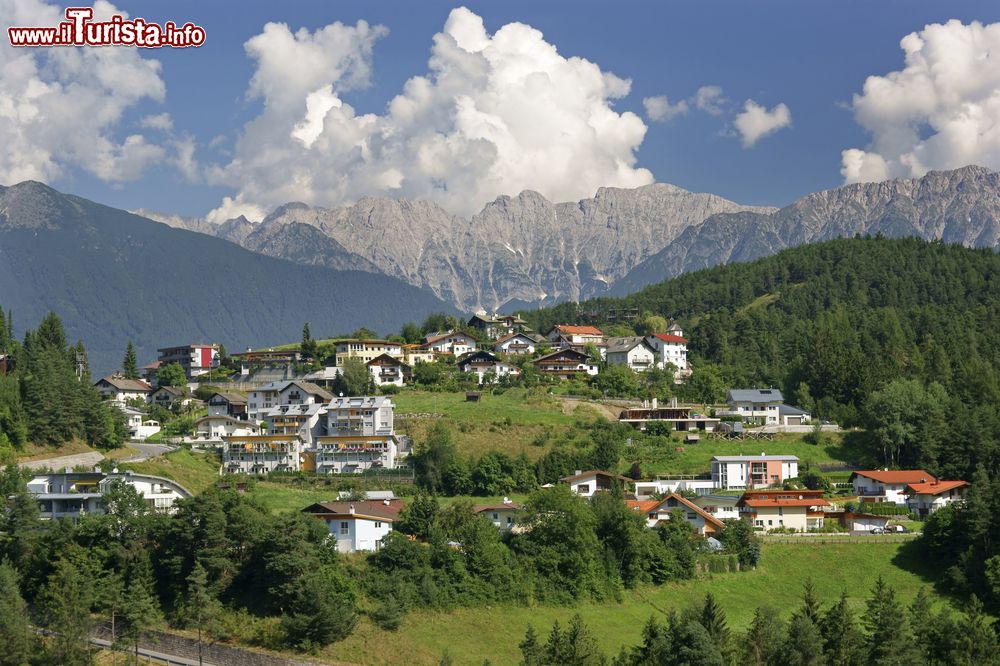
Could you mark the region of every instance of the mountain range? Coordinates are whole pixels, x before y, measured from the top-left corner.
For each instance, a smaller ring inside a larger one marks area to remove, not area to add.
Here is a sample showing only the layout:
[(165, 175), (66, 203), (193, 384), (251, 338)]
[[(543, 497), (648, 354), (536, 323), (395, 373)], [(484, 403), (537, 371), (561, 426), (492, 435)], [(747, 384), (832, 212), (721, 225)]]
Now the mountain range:
[[(94, 373), (103, 374), (119, 367), (127, 341), (134, 340), (142, 363), (156, 359), (156, 347), (193, 343), (224, 343), (230, 351), (298, 338), (306, 320), (317, 337), (349, 332), (363, 326), (385, 333), (397, 330), (404, 322), (421, 320), (431, 311), (450, 311), (450, 307), (426, 291), (389, 276), (358, 270), (350, 262), (338, 267), (333, 260), (310, 266), (265, 256), (219, 238), (167, 226), (133, 214), (60, 193), (40, 183), (30, 181), (0, 189), (0, 306), (12, 309), (18, 330), (33, 327), (51, 309), (62, 317), (70, 341), (84, 340)], [(312, 251), (335, 252), (335, 243), (315, 237)], [(286, 234), (285, 249), (308, 253), (309, 245), (294, 246), (292, 234)], [(318, 233), (310, 226), (306, 231), (314, 237)]]
[(534, 191), (496, 198), (470, 219), (462, 219), (427, 201), (364, 197), (352, 206), (330, 209), (289, 202), (258, 223), (239, 218), (218, 225), (146, 211), (139, 213), (168, 224), (224, 238), (254, 251), (302, 263), (387, 274), (428, 290), (460, 311), (532, 308), (605, 295), (622, 295), (688, 271), (770, 255), (788, 247), (859, 234), (880, 234), (891, 237), (917, 236), (981, 247), (997, 247), (1000, 237), (1000, 175), (987, 169), (971, 166), (951, 171), (931, 172), (922, 178), (850, 185), (810, 194), (781, 209), (745, 206), (711, 194), (693, 193), (665, 183), (632, 189), (600, 188), (593, 198), (556, 204)]

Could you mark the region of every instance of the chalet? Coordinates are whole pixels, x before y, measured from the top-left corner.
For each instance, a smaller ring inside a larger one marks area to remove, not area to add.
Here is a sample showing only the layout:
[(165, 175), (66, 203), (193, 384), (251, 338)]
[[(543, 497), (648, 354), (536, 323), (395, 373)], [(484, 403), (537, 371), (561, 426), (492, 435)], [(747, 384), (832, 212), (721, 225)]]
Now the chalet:
[(311, 382), (302, 380), (291, 380), (268, 383), (250, 392), (248, 396), (248, 415), (251, 420), (259, 421), (267, 410), (283, 405), (322, 404), (331, 400), (333, 396), (330, 392)]
[(156, 377), (161, 365), (160, 361), (154, 361), (141, 367), (140, 369), (140, 373), (143, 380), (151, 386), (156, 386)]
[(314, 467), (318, 473), (360, 473), (369, 469), (394, 469), (397, 465), (397, 458), (400, 453), (400, 443), (394, 428), (394, 404), (388, 396), (335, 397), (326, 408), (326, 434), (317, 437), (315, 450), (307, 453), (307, 466)]
[(713, 456), (711, 464), (712, 480), (716, 488), (728, 490), (750, 488), (762, 488), (783, 483), (786, 479), (798, 477), (798, 457), (790, 455), (767, 455), (763, 453), (759, 456)]
[(740, 497), (735, 495), (707, 494), (702, 494), (692, 499), (693, 502), (708, 514), (721, 521), (740, 518), (740, 512), (738, 504)]
[(207, 402), (208, 416), (228, 416), (235, 419), (248, 420), (247, 398), (239, 393), (225, 392), (219, 392), (212, 395)]
[(260, 428), (256, 423), (241, 419), (237, 419), (226, 415), (210, 415), (198, 419), (195, 423), (194, 434), (195, 439), (212, 440), (216, 441), (222, 440), (226, 437), (256, 435), (260, 435)]
[(384, 353), (367, 362), (366, 365), (371, 373), (375, 386), (393, 385), (402, 387), (407, 379), (411, 377), (412, 367), (398, 358)]
[(246, 377), (263, 373), (273, 372), (280, 369), (284, 369), (280, 376), (284, 377), (291, 374), (292, 365), (301, 361), (303, 355), (296, 349), (279, 349), (253, 350), (249, 348), (244, 352), (232, 354), (230, 358), (240, 364), (240, 377)]
[(785, 402), (779, 389), (733, 389), (729, 391), (727, 399), (728, 410), (719, 413), (719, 415), (738, 416), (745, 422), (761, 425), (779, 425), (779, 407)]
[(963, 501), (969, 485), (966, 481), (958, 480), (935, 480), (925, 482), (908, 484), (904, 492), (907, 507), (921, 518), (925, 518), (939, 509), (954, 502)]
[(636, 372), (643, 372), (655, 366), (656, 360), (656, 352), (647, 342), (645, 338), (637, 336), (630, 337), (612, 337), (607, 340), (606, 358), (608, 365), (623, 365)]
[(158, 421), (150, 419), (146, 412), (127, 406), (120, 408), (125, 416), (130, 439), (138, 441), (144, 440), (160, 431), (160, 425)]
[(128, 400), (136, 399), (145, 400), (152, 389), (150, 385), (144, 381), (136, 379), (126, 379), (122, 374), (113, 374), (97, 381), (94, 385), (101, 397), (120, 406), (125, 406)]
[(335, 540), (337, 549), (340, 553), (371, 552), (379, 550), (382, 541), (392, 530), (393, 523), (398, 519), (402, 506), (401, 501), (388, 499), (380, 501), (364, 500), (354, 501), (320, 502), (305, 508), (303, 512), (326, 523), (330, 540)]
[(853, 492), (862, 501), (872, 503), (886, 502), (903, 505), (907, 503), (906, 489), (911, 484), (924, 484), (938, 480), (926, 470), (885, 470), (861, 470), (853, 472), (849, 480), (853, 486)]
[(569, 348), (563, 348), (532, 361), (539, 372), (545, 375), (557, 377), (561, 379), (571, 379), (582, 374), (594, 376), (598, 374), (599, 370), (598, 365), (585, 353)]
[(755, 490), (745, 492), (738, 502), (742, 518), (750, 521), (755, 527), (769, 530), (784, 528), (802, 532), (823, 528), (825, 514), (824, 509), (831, 506), (822, 496), (823, 490)]
[(639, 430), (645, 431), (649, 423), (660, 423), (667, 424), (671, 430), (682, 432), (694, 430), (705, 431), (714, 431), (720, 423), (720, 419), (708, 417), (693, 411), (693, 407), (680, 406), (675, 398), (670, 401), (670, 406), (660, 406), (658, 400), (654, 398), (651, 403), (644, 403), (644, 407), (621, 410), (619, 417), (619, 422), (628, 424)]
[(568, 347), (583, 347), (589, 344), (598, 345), (604, 343), (604, 335), (602, 331), (594, 326), (556, 325), (549, 330), (545, 337), (555, 346)]
[(146, 397), (147, 403), (169, 409), (176, 405), (182, 406), (190, 402), (190, 400), (183, 389), (171, 386), (162, 386), (149, 393)]
[(495, 342), (493, 349), (494, 353), (514, 355), (533, 354), (538, 346), (545, 339), (533, 334), (519, 332), (521, 333), (511, 333), (502, 337)]
[(505, 497), (502, 503), (498, 504), (477, 505), (473, 507), (475, 513), (486, 516), (492, 523), (492, 524), (503, 532), (509, 532), (515, 529), (518, 523), (518, 513), (523, 510), (524, 506)]
[(478, 377), (478, 383), (483, 384), (489, 376), (494, 384), (502, 377), (520, 375), (520, 370), (511, 364), (501, 360), (496, 356), (486, 351), (481, 350), (468, 353), (458, 358), (456, 364), (460, 372), (467, 373), (475, 373)]
[(342, 367), (347, 360), (356, 359), (366, 364), (379, 356), (386, 355), (397, 357), (402, 357), (402, 344), (378, 339), (346, 339), (337, 341), (335, 348), (336, 352), (336, 365)]
[(440, 353), (450, 353), (457, 357), (477, 349), (477, 342), (471, 336), (457, 332), (450, 331), (445, 333), (426, 336), (423, 348), (428, 351)]
[(617, 482), (625, 491), (631, 486), (633, 480), (623, 476), (600, 470), (583, 471), (577, 470), (574, 475), (561, 478), (560, 482), (569, 484), (573, 492), (584, 497), (592, 497), (595, 492), (610, 490)]
[(679, 376), (685, 376), (691, 374), (687, 358), (687, 348), (688, 340), (684, 337), (679, 327), (675, 323), (667, 333), (649, 334), (645, 339), (647, 343), (654, 351), (656, 358), (656, 366), (661, 369), (665, 369), (669, 365), (674, 365)]
[(161, 477), (131, 472), (118, 473), (116, 469), (113, 473), (98, 472), (71, 472), (38, 474), (27, 483), (27, 490), (37, 499), (42, 519), (53, 519), (64, 518), (74, 521), (84, 514), (104, 514), (103, 497), (117, 481), (133, 487), (151, 508), (160, 513), (174, 513), (176, 500), (191, 498), (192, 494), (184, 487), (172, 480)]
[(721, 520), (717, 519), (690, 500), (674, 492), (661, 500), (628, 500), (626, 505), (645, 516), (647, 527), (653, 528), (658, 526), (661, 522), (671, 520), (675, 511), (680, 511), (686, 519), (700, 536), (710, 536), (722, 530), (724, 526)]
[(485, 311), (481, 310), (476, 313), (468, 320), (467, 325), (469, 328), (478, 330), (485, 337), (491, 339), (497, 339), (506, 332), (506, 328), (503, 323), (496, 319), (495, 315), (490, 317)]
[(186, 376), (190, 379), (194, 377), (206, 374), (219, 365), (219, 345), (213, 344), (189, 344), (180, 346), (158, 349), (158, 360), (161, 366), (177, 363), (184, 369)]

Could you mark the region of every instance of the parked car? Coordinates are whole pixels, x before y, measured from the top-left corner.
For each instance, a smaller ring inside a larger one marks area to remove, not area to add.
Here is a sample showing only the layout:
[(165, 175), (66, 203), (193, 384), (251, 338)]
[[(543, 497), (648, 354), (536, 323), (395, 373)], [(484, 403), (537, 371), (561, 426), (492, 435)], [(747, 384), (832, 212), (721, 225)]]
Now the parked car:
[(908, 533), (911, 531), (905, 527), (901, 525), (887, 525), (885, 529), (886, 533)]
[(870, 531), (871, 534), (877, 535), (885, 533), (887, 531), (883, 528), (879, 527), (873, 527)]

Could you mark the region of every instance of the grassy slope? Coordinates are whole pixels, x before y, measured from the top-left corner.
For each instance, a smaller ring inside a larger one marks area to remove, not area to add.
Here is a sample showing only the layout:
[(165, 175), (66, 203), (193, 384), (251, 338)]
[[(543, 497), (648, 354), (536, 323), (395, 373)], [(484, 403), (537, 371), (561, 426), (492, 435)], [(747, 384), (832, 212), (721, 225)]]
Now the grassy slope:
[(211, 454), (193, 453), (184, 449), (179, 449), (164, 456), (142, 462), (122, 464), (122, 467), (138, 472), (166, 477), (176, 481), (195, 494), (202, 492), (218, 480), (219, 461), (217, 457)]
[(883, 543), (864, 544), (766, 544), (761, 565), (755, 572), (715, 574), (708, 578), (626, 592), (622, 603), (584, 603), (575, 608), (504, 606), (458, 610), (450, 613), (425, 611), (410, 613), (397, 633), (382, 631), (365, 619), (346, 641), (333, 645), (322, 654), (330, 657), (363, 664), (436, 664), (446, 648), (457, 664), (480, 665), (485, 657), (496, 663), (518, 663), (518, 645), (530, 623), (544, 638), (555, 619), (565, 624), (576, 611), (580, 613), (610, 657), (623, 646), (638, 643), (643, 623), (650, 617), (700, 601), (711, 590), (726, 610), (730, 628), (744, 630), (757, 606), (770, 603), (787, 617), (798, 604), (803, 583), (812, 576), (819, 598), (827, 605), (833, 603), (845, 587), (857, 612), (862, 610), (869, 591), (880, 574), (894, 587), (904, 604), (908, 604), (921, 586), (929, 586), (929, 579), (907, 545)]
[(804, 463), (817, 464), (837, 463), (843, 460), (838, 435), (826, 434), (827, 441), (823, 444), (814, 445), (804, 442), (800, 435), (782, 435), (771, 441), (740, 441), (714, 440), (703, 437), (701, 441), (693, 444), (678, 442), (675, 447), (680, 450), (670, 457), (644, 467), (647, 473), (674, 474), (693, 474), (707, 472), (710, 468), (711, 457), (718, 455), (756, 455), (762, 452), (773, 455), (796, 455), (800, 460), (800, 467), (804, 468)]

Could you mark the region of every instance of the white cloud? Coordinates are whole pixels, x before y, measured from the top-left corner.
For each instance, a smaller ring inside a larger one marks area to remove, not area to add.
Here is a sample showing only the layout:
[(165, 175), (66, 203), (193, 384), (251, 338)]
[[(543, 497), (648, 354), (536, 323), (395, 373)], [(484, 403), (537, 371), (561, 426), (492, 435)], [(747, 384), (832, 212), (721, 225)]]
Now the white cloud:
[(694, 99), (694, 104), (698, 109), (715, 116), (721, 115), (723, 111), (722, 107), (728, 100), (723, 95), (723, 91), (721, 87), (713, 85), (707, 85), (699, 88), (696, 92)]
[(368, 194), (434, 199), (455, 213), (469, 214), (497, 196), (532, 188), (557, 201), (590, 196), (601, 186), (633, 187), (654, 182), (649, 170), (635, 168), (635, 151), (643, 140), (647, 127), (636, 114), (615, 112), (612, 101), (629, 93), (631, 83), (582, 58), (562, 56), (537, 30), (520, 23), (507, 24), (490, 36), (479, 17), (464, 7), (451, 11), (443, 30), (434, 37), (426, 75), (412, 77), (382, 113), (359, 113), (340, 96), (369, 82), (373, 46), (386, 30), (360, 22), (352, 27), (336, 23), (315, 32), (292, 32), (283, 24), (269, 24), (245, 46), (257, 66), (247, 94), (264, 102), (260, 115), (245, 126), (229, 163), (209, 170), (212, 182), (233, 186), (238, 192), (212, 215), (218, 219), (243, 208), (264, 210), (294, 199), (320, 205), (341, 205)]
[(872, 135), (872, 142), (863, 150), (854, 148), (843, 151), (841, 172), (847, 182), (877, 181), (895, 177), (918, 177), (933, 169), (950, 169), (973, 163), (1000, 170), (1000, 23), (985, 25), (975, 21), (967, 25), (952, 19), (944, 24), (933, 24), (904, 37), (899, 43), (905, 54), (905, 67), (882, 76), (871, 76), (865, 81), (863, 92), (854, 96), (852, 105), (856, 121)]
[(164, 112), (159, 114), (145, 116), (140, 121), (140, 126), (144, 128), (161, 130), (170, 132), (173, 128), (173, 122), (169, 113)]
[[(14, 49), (4, 37), (0, 41), (0, 183), (10, 184), (29, 179), (52, 181), (68, 169), (81, 168), (104, 180), (121, 182), (138, 178), (147, 166), (164, 158), (165, 150), (139, 134), (118, 138), (115, 131), (124, 114), (144, 98), (162, 103), (166, 88), (159, 74), (159, 62), (142, 58), (135, 48), (64, 48)], [(53, 26), (63, 19), (62, 9), (37, 0), (0, 0), (0, 25)], [(94, 2), (95, 20), (122, 12), (106, 1)]]
[(676, 117), (686, 114), (689, 109), (687, 101), (684, 100), (671, 104), (666, 96), (662, 96), (648, 97), (643, 99), (643, 104), (645, 108), (647, 117), (652, 121), (661, 122), (666, 122)]
[(743, 111), (734, 118), (734, 125), (739, 135), (742, 145), (746, 148), (752, 147), (758, 140), (775, 132), (791, 124), (791, 116), (788, 106), (781, 102), (770, 110), (758, 104), (752, 100), (746, 100)]

